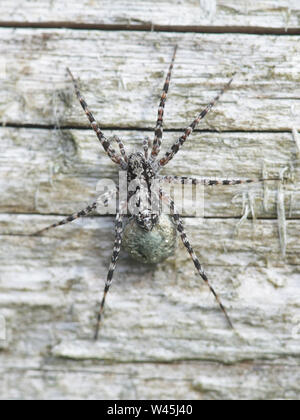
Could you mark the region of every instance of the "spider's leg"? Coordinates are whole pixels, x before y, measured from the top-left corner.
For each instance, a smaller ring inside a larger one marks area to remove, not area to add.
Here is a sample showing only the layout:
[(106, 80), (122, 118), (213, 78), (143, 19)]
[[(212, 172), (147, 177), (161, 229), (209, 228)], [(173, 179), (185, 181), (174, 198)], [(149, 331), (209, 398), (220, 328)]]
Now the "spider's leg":
[(85, 216), (97, 208), (97, 202), (95, 202), (88, 206), (84, 209), (65, 218), (60, 221), (38, 231), (30, 235), (31, 236), (38, 236), (45, 232), (57, 227), (71, 222), (77, 219), (78, 218)]
[(152, 144), (152, 143), (149, 137), (147, 135), (143, 141), (143, 147), (145, 159), (148, 160), (149, 149), (151, 148)]
[(40, 230), (30, 235), (31, 236), (38, 236), (43, 233), (59, 226), (61, 226), (74, 221), (75, 220), (81, 217), (83, 217), (87, 215), (91, 212), (96, 209), (100, 198), (105, 204), (107, 201), (113, 192), (114, 191), (109, 191), (98, 198), (97, 201), (93, 202), (92, 204), (88, 206), (84, 209), (65, 218), (60, 221)]
[(98, 338), (99, 331), (101, 324), (102, 317), (104, 309), (106, 297), (110, 287), (118, 258), (120, 253), (122, 241), (123, 227), (123, 215), (117, 213), (115, 221), (115, 240), (110, 264), (105, 285), (102, 299), (100, 304), (100, 308), (97, 317), (97, 323), (95, 331), (94, 339), (97, 340)]
[(69, 68), (66, 68), (72, 80), (77, 97), (90, 122), (91, 126), (94, 130), (99, 140), (107, 154), (111, 159), (114, 162), (120, 165), (124, 168), (128, 167), (125, 162), (121, 156), (117, 154), (115, 150), (111, 147), (110, 142), (106, 139), (104, 135), (100, 129), (92, 113), (91, 113), (85, 100), (82, 96), (79, 89), (78, 85), (74, 77)]
[(163, 130), (163, 119), (165, 103), (166, 102), (168, 90), (175, 58), (177, 49), (177, 45), (176, 44), (173, 54), (172, 58), (166, 78), (163, 89), (159, 106), (158, 111), (157, 121), (154, 133), (155, 133), (152, 149), (151, 156), (151, 160), (155, 160), (160, 151), (161, 144), (162, 140)]
[(269, 181), (280, 180), (277, 178), (270, 178), (266, 179), (262, 178), (258, 179), (225, 179), (217, 178), (213, 179), (203, 178), (188, 177), (170, 176), (164, 176), (158, 179), (162, 182), (180, 184), (190, 183), (194, 185), (201, 184), (206, 186), (225, 185), (234, 185), (254, 183)]
[(123, 141), (118, 137), (119, 136), (114, 135), (111, 140), (115, 140), (117, 143), (119, 147), (121, 154), (123, 158), (126, 163), (128, 162), (128, 158)]
[(165, 195), (161, 189), (160, 193), (163, 200), (168, 202), (173, 220), (181, 237), (183, 243), (189, 253), (198, 272), (198, 273), (207, 285), (214, 296), (226, 318), (230, 327), (234, 330), (233, 324), (226, 310), (219, 297), (210, 283), (205, 272), (202, 267), (199, 260), (192, 247), (186, 235), (182, 219), (180, 217), (178, 212), (175, 208), (174, 201), (169, 198), (166, 194)]
[(190, 126), (186, 128), (184, 133), (171, 147), (166, 153), (162, 159), (160, 159), (159, 164), (161, 166), (165, 166), (176, 154), (193, 131), (201, 119), (203, 119), (206, 115), (212, 108), (217, 102), (223, 94), (230, 86), (232, 82), (233, 78), (231, 78), (229, 82), (228, 82), (217, 96), (199, 113)]

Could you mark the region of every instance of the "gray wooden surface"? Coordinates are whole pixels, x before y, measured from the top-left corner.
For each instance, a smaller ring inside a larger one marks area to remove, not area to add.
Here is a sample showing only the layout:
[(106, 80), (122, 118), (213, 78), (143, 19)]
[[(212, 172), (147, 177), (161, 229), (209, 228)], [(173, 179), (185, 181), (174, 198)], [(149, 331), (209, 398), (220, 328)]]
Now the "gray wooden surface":
[[(180, 2), (142, 1), (90, 2), (30, 0), (23, 2), (2, 0), (0, 6), (0, 237), (0, 399), (66, 398), (135, 399), (147, 398), (204, 399), (300, 399), (299, 231), (300, 203), (299, 191), (300, 65), (298, 36), (277, 36), (278, 29), (299, 28), (300, 7), (297, 1), (187, 1)], [(207, 188), (205, 192), (205, 220), (184, 215), (187, 231), (212, 283), (224, 301), (237, 330), (236, 334), (230, 331), (209, 291), (197, 276), (188, 255), (180, 244), (175, 256), (155, 267), (142, 266), (122, 254), (108, 299), (104, 325), (98, 343), (92, 341), (95, 313), (108, 266), (113, 242), (113, 218), (94, 215), (39, 237), (27, 235), (94, 201), (97, 181), (102, 178), (117, 179), (116, 167), (105, 156), (76, 99), (65, 70), (68, 65), (80, 80), (81, 89), (107, 137), (115, 133), (123, 138), (129, 150), (136, 150), (154, 125), (159, 97), (173, 47), (177, 43), (179, 47), (165, 113), (165, 136), (163, 147), (169, 146), (194, 116), (236, 71), (232, 87), (178, 155), (164, 170), (165, 174), (223, 177), (284, 177), (284, 182), (273, 181), (245, 186)], [(168, 26), (171, 31), (139, 31), (145, 23)], [(259, 29), (267, 26), (270, 34), (259, 35)], [(209, 33), (222, 27), (223, 34)], [(229, 33), (238, 25), (240, 33)]]
[(241, 30), (252, 27), (259, 28), (278, 28), (286, 30), (299, 27), (300, 7), (298, 0), (265, 0), (261, 1), (253, 0), (146, 0), (116, 0), (112, 1), (106, 0), (97, 1), (83, 0), (79, 2), (75, 0), (1, 0), (1, 15), (0, 20), (5, 23), (12, 22), (23, 24), (29, 23), (42, 24), (54, 24), (61, 23), (72, 26), (83, 24), (104, 25), (124, 25), (141, 27), (148, 24), (155, 26), (159, 25), (167, 29), (167, 26), (192, 26), (196, 27), (207, 26), (207, 30), (218, 27), (228, 28), (237, 26)]

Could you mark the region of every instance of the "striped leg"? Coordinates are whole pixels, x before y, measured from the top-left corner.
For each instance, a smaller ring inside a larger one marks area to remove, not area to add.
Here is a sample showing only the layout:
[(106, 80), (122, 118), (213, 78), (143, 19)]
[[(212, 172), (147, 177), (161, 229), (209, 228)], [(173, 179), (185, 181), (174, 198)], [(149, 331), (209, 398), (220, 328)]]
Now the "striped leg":
[(116, 141), (119, 147), (121, 154), (123, 158), (126, 163), (128, 162), (128, 156), (127, 156), (124, 144), (120, 138), (118, 136), (114, 135), (111, 139), (113, 142), (113, 140)]
[(97, 208), (98, 203), (100, 198), (104, 203), (105, 204), (114, 192), (110, 191), (111, 192), (107, 192), (98, 198), (97, 201), (93, 202), (92, 204), (88, 206), (84, 209), (65, 218), (60, 221), (32, 234), (29, 236), (38, 236), (52, 229), (66, 224), (72, 222), (77, 219), (81, 217), (83, 217), (87, 215)]
[(95, 202), (90, 205), (84, 209), (67, 217), (63, 219), (59, 222), (53, 224), (35, 233), (30, 235), (31, 236), (38, 236), (50, 230), (59, 226), (61, 226), (71, 222), (81, 217), (85, 216), (97, 208), (97, 202)]
[(264, 178), (258, 179), (221, 179), (215, 178), (217, 179), (197, 178), (190, 177), (168, 176), (164, 176), (160, 178), (161, 182), (180, 184), (190, 183), (194, 185), (202, 184), (206, 186), (225, 185), (235, 185), (244, 184), (274, 180), (275, 179), (262, 179)]
[(183, 222), (178, 213), (175, 207), (174, 201), (165, 195), (162, 190), (160, 190), (161, 196), (163, 200), (168, 202), (173, 220), (181, 237), (183, 243), (189, 253), (198, 272), (198, 273), (207, 285), (214, 296), (226, 318), (229, 325), (233, 330), (234, 328), (232, 322), (228, 315), (226, 310), (219, 297), (210, 283), (205, 272), (202, 267), (197, 256), (194, 251), (189, 241), (185, 232)]
[(100, 308), (97, 317), (97, 323), (95, 331), (94, 338), (96, 340), (98, 339), (99, 331), (101, 324), (102, 317), (104, 310), (105, 302), (107, 294), (111, 285), (113, 276), (118, 258), (120, 253), (122, 241), (123, 227), (123, 216), (119, 213), (117, 213), (115, 223), (115, 239), (111, 261), (105, 284), (103, 295), (100, 305)]
[(81, 94), (77, 83), (74, 77), (69, 68), (66, 68), (73, 82), (74, 88), (78, 99), (90, 122), (91, 126), (94, 130), (99, 140), (107, 154), (111, 159), (114, 162), (120, 165), (125, 169), (127, 166), (125, 162), (121, 156), (117, 154), (115, 150), (111, 146), (109, 141), (105, 137), (101, 131), (92, 114), (88, 108), (88, 106)]
[(149, 137), (147, 135), (143, 141), (143, 147), (145, 159), (148, 161), (149, 148), (150, 149), (152, 145), (152, 143)]
[(163, 119), (165, 103), (166, 102), (168, 90), (175, 58), (177, 49), (177, 45), (176, 44), (173, 54), (172, 58), (166, 78), (163, 89), (159, 106), (158, 111), (157, 123), (156, 123), (154, 140), (151, 155), (151, 160), (155, 160), (160, 151), (161, 144), (163, 132)]
[(159, 161), (159, 166), (165, 166), (176, 154), (180, 149), (189, 136), (194, 130), (197, 125), (201, 119), (203, 119), (206, 115), (213, 107), (223, 94), (230, 86), (231, 82), (232, 84), (233, 77), (225, 86), (219, 94), (207, 105), (205, 109), (200, 112), (190, 126), (186, 128), (184, 133), (172, 146), (166, 153), (164, 157)]

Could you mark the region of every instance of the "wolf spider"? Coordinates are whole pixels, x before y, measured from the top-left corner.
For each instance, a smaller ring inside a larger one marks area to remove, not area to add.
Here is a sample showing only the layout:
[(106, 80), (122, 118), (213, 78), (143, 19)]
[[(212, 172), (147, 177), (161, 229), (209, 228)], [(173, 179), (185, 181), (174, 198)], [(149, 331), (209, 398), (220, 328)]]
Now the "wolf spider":
[[(166, 99), (177, 49), (177, 45), (174, 50), (168, 72), (164, 84), (158, 110), (153, 142), (148, 137), (143, 140), (143, 152), (138, 152), (127, 155), (123, 142), (115, 135), (114, 140), (118, 143), (119, 153), (113, 148), (110, 139), (106, 139), (98, 125), (85, 100), (81, 94), (77, 83), (69, 68), (67, 70), (73, 83), (76, 95), (91, 125), (108, 157), (122, 170), (127, 172), (127, 178), (128, 186), (131, 181), (135, 180), (146, 185), (146, 193), (149, 204), (151, 200), (151, 187), (154, 181), (159, 179), (169, 183), (179, 183), (184, 184), (187, 180), (194, 185), (198, 184), (207, 185), (232, 185), (262, 181), (262, 179), (248, 179), (244, 180), (238, 179), (213, 179), (181, 177), (173, 176), (158, 177), (160, 170), (169, 163), (178, 152), (199, 123), (213, 107), (226, 90), (231, 86), (232, 77), (217, 96), (202, 110), (163, 156), (158, 159), (161, 147), (163, 132), (163, 118)], [(164, 254), (162, 250), (162, 260), (167, 257), (175, 247), (176, 233), (178, 232), (184, 245), (191, 257), (197, 272), (207, 285), (214, 296), (219, 306), (226, 318), (230, 327), (234, 328), (230, 318), (218, 295), (213, 288), (192, 247), (185, 232), (183, 222), (175, 206), (174, 201), (165, 194), (162, 188), (159, 188), (158, 198), (168, 204), (170, 209), (169, 219), (172, 226), (162, 239), (162, 243), (158, 245), (158, 253), (167, 239), (171, 241), (170, 248)], [(122, 210), (128, 205), (119, 201), (115, 219), (115, 238), (111, 260), (104, 289), (103, 295), (97, 317), (97, 321), (94, 338), (97, 339), (105, 304), (106, 297), (111, 285), (117, 261), (120, 253), (124, 229), (124, 222), (127, 212)], [(137, 230), (140, 237), (145, 237), (151, 234), (155, 228), (160, 228), (162, 217), (162, 213), (153, 213), (150, 204), (139, 209), (140, 201), (137, 201), (138, 211), (130, 215), (129, 222), (133, 228)], [(71, 222), (76, 219), (87, 215), (97, 208), (97, 200), (86, 208), (64, 219), (41, 230), (33, 235), (38, 235), (58, 226)], [(132, 251), (135, 245), (128, 240), (126, 246)], [(106, 203), (109, 198), (109, 192), (102, 196), (102, 200)], [(151, 255), (147, 262), (158, 262)], [(137, 193), (141, 188), (137, 187), (133, 194)], [(175, 234), (171, 231), (173, 227)]]

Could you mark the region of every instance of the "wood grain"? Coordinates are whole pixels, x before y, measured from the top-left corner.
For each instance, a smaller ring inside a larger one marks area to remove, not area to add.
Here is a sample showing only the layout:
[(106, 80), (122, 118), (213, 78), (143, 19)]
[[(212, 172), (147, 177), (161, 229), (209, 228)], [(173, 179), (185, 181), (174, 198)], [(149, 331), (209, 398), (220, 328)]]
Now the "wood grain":
[[(1, 197), (0, 212), (55, 214), (61, 215), (70, 214), (85, 207), (97, 197), (97, 181), (111, 178), (118, 183), (118, 169), (106, 156), (92, 130), (58, 130), (18, 128), (1, 128), (0, 133), (0, 173)], [(170, 163), (161, 174), (206, 177), (213, 179), (217, 177), (229, 178), (262, 178), (264, 167), (269, 178), (279, 178), (283, 169), (293, 165), (294, 182), (288, 181), (284, 186), (285, 200), (285, 209), (287, 218), (298, 218), (300, 214), (299, 201), (299, 170), (297, 164), (297, 147), (291, 133), (219, 133), (199, 132), (194, 134), (177, 156)], [(204, 208), (206, 217), (241, 217), (243, 213), (243, 204), (251, 197), (256, 217), (277, 218), (276, 206), (278, 185), (277, 181), (247, 185), (206, 187), (204, 191)], [(142, 149), (142, 139), (150, 132), (136, 131), (104, 131), (109, 139), (114, 132), (124, 140), (128, 153)], [(166, 150), (179, 137), (179, 132), (165, 132), (162, 150)], [(192, 209), (189, 205), (183, 215), (193, 215)]]
[[(195, 359), (210, 359), (233, 363), (245, 359), (266, 358), (272, 360), (298, 351), (298, 337), (293, 335), (288, 325), (297, 315), (297, 292), (299, 273), (299, 245), (296, 221), (287, 221), (288, 240), (286, 260), (281, 259), (279, 241), (274, 241), (278, 223), (269, 220), (257, 221), (254, 228), (249, 221), (241, 227), (239, 237), (233, 238), (235, 219), (206, 220), (204, 224), (196, 219), (185, 219), (188, 233), (213, 283), (225, 302), (238, 331), (250, 341), (244, 343), (228, 329), (225, 321), (209, 291), (195, 273), (188, 255), (180, 245), (175, 256), (155, 268), (133, 263), (123, 253), (110, 296), (101, 338), (97, 344), (90, 340), (94, 322), (94, 309), (105, 278), (113, 237), (113, 225), (111, 219), (88, 218), (64, 228), (58, 229), (44, 237), (29, 237), (25, 234), (54, 220), (55, 217), (20, 215), (16, 216), (0, 215), (2, 238), (6, 245), (1, 251), (1, 304), (14, 313), (8, 325), (10, 342), (16, 352), (29, 331), (24, 327), (42, 329), (46, 321), (48, 325), (43, 338), (53, 334), (57, 345), (52, 349), (56, 356), (69, 358), (129, 361)], [(38, 341), (30, 345), (41, 346)], [(22, 313), (22, 323), (17, 322)], [(4, 293), (10, 289), (14, 293)]]
[(0, 120), (7, 124), (16, 124), (88, 126), (86, 118), (74, 96), (73, 88), (66, 72), (67, 65), (81, 81), (80, 85), (88, 103), (103, 127), (130, 128), (154, 128), (158, 103), (163, 83), (174, 45), (179, 45), (170, 92), (166, 108), (165, 129), (177, 129), (185, 127), (225, 84), (235, 71), (237, 72), (232, 88), (224, 96), (214, 111), (200, 125), (201, 129), (233, 131), (285, 131), (300, 127), (299, 76), (297, 69), (300, 64), (300, 56), (294, 53), (298, 50), (298, 38), (286, 36), (214, 35), (165, 33), (163, 37), (158, 33), (145, 32), (99, 31), (5, 29), (0, 30), (0, 61), (7, 77), (1, 81)]
[(234, 0), (189, 0), (181, 1), (163, 0), (143, 0), (138, 2), (130, 0), (118, 0), (114, 1), (102, 0), (101, 2), (85, 0), (78, 2), (74, 0), (51, 0), (34, 0), (19, 1), (1, 0), (1, 21), (18, 23), (31, 22), (36, 22), (41, 25), (48, 22), (62, 23), (105, 25), (118, 25), (141, 26), (147, 24), (157, 25), (186, 26), (228, 27), (233, 26), (283, 28), (295, 27), (299, 26), (300, 7), (298, 0), (266, 0), (262, 1)]
[[(0, 7), (0, 318), (0, 399), (300, 399), (299, 338), (300, 331), (299, 302), (300, 261), (299, 220), (300, 212), (298, 131), (300, 127), (300, 108), (298, 36), (253, 35), (228, 33), (237, 25), (244, 32), (266, 28), (282, 30), (299, 27), (299, 4), (295, 1), (187, 1), (182, 2), (158, 1), (32, 1), (2, 0)], [(89, 104), (107, 137), (118, 133), (130, 152), (140, 148), (145, 135), (152, 135), (161, 89), (175, 43), (179, 46), (165, 112), (164, 151), (176, 139), (197, 113), (218, 91), (233, 73), (237, 71), (232, 87), (162, 174), (232, 178), (283, 177), (284, 181), (275, 181), (244, 186), (205, 188), (205, 218), (191, 217), (189, 211), (183, 212), (187, 233), (214, 286), (229, 312), (237, 332), (230, 331), (214, 299), (196, 273), (188, 254), (180, 243), (174, 256), (158, 266), (143, 266), (122, 253), (108, 298), (103, 327), (98, 343), (92, 341), (96, 310), (108, 268), (113, 242), (113, 217), (95, 214), (36, 238), (29, 235), (94, 201), (98, 179), (118, 179), (116, 168), (105, 156), (76, 99), (65, 66), (72, 69)], [(165, 25), (164, 32), (142, 31), (152, 25)], [(219, 32), (223, 27), (225, 34), (195, 33), (200, 31)]]

